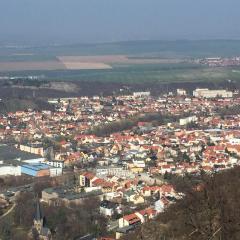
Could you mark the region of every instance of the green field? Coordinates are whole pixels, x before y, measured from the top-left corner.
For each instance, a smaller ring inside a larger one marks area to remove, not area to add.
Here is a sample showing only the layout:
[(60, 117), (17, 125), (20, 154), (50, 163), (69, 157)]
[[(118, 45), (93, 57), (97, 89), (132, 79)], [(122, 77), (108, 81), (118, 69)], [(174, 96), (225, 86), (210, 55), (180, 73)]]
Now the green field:
[(136, 83), (144, 83), (148, 82), (155, 83), (160, 82), (158, 83), (185, 82), (215, 81), (231, 80), (234, 81), (240, 81), (240, 67), (216, 68), (211, 68), (203, 66), (190, 65), (178, 64), (162, 64), (160, 65), (143, 65), (119, 66), (114, 66), (113, 69), (101, 70), (71, 70), (49, 71), (31, 71), (15, 72), (14, 75), (36, 75), (43, 74), (47, 80), (52, 81), (71, 81), (102, 82)]
[(154, 83), (177, 82), (221, 81), (226, 80), (240, 81), (240, 67), (212, 68), (195, 64), (191, 64), (191, 59), (196, 58), (222, 56), (240, 56), (240, 41), (236, 40), (210, 40), (208, 41), (149, 41), (127, 42), (96, 44), (89, 44), (61, 46), (52, 46), (6, 47), (0, 46), (0, 64), (4, 62), (26, 62), (27, 65), (29, 62), (46, 61), (58, 61), (57, 56), (87, 56), (110, 55), (124, 55), (131, 59), (172, 59), (181, 60), (181, 63), (157, 63), (147, 64), (111, 63), (112, 69), (90, 70), (71, 70), (67, 69), (51, 70), (33, 70), (27, 71), (25, 70), (9, 72), (6, 70), (0, 72), (0, 76), (7, 76), (44, 75), (48, 81), (89, 81), (129, 83), (143, 83), (150, 82)]

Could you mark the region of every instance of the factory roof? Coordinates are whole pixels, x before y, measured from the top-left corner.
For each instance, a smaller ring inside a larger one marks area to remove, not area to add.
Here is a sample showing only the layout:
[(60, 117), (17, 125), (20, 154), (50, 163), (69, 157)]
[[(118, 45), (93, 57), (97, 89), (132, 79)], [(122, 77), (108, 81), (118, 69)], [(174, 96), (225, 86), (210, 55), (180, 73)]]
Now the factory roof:
[(38, 171), (48, 169), (50, 168), (50, 166), (45, 164), (37, 163), (35, 164), (27, 164), (21, 166), (23, 167), (31, 170)]

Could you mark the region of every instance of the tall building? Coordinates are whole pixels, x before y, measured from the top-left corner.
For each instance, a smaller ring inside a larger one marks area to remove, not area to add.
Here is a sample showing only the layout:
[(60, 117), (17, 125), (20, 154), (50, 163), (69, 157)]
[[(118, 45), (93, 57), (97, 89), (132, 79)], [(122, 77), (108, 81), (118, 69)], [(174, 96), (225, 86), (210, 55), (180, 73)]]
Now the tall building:
[(36, 207), (35, 218), (34, 216), (32, 231), (33, 235), (37, 235), (40, 240), (50, 240), (51, 238), (51, 234), (50, 229), (45, 226), (45, 219), (42, 213), (41, 207), (40, 204), (38, 197), (36, 200)]

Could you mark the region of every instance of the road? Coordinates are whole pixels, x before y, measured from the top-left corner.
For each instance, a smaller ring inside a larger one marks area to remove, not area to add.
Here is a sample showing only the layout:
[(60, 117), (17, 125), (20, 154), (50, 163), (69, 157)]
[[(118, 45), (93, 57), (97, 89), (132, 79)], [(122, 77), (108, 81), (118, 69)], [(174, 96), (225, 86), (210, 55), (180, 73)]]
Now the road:
[(2, 215), (0, 217), (0, 221), (2, 219), (13, 211), (16, 205), (15, 202), (12, 207), (6, 212)]

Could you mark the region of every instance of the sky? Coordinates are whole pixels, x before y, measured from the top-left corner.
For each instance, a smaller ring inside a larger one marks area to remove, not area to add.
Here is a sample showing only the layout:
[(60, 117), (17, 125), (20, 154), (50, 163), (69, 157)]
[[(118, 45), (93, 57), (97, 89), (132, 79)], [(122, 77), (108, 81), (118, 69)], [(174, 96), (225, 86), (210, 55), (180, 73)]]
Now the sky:
[(108, 42), (138, 40), (165, 40), (188, 39), (240, 39), (239, 17), (240, 0), (0, 0), (0, 42), (9, 43), (23, 43), (30, 44), (51, 43), (51, 44)]

